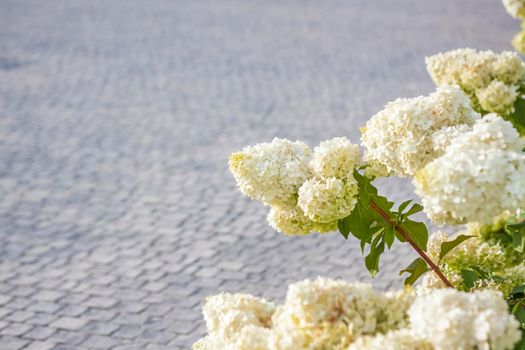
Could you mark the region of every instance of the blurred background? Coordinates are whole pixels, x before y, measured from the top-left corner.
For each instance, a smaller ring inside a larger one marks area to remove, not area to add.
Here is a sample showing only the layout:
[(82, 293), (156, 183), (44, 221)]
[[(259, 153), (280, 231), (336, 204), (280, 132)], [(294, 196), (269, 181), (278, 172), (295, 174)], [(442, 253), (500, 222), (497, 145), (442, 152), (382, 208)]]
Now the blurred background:
[[(397, 272), (414, 258), (411, 251), (398, 246), (384, 256), (381, 275), (372, 280), (366, 271), (357, 243), (335, 234), (287, 237), (273, 231), (265, 222), (267, 208), (240, 195), (227, 168), (227, 155), (245, 145), (270, 140), (275, 136), (304, 140), (312, 146), (327, 138), (344, 135), (357, 142), (361, 125), (390, 100), (430, 93), (435, 89), (425, 70), (424, 57), (444, 50), (466, 47), (497, 50), (510, 49), (510, 40), (518, 27), (498, 0), (348, 0), (184, 0), (90, 0), (0, 0), (0, 349), (186, 349), (206, 331), (199, 311), (204, 297), (221, 291), (246, 292), (281, 301), (288, 283), (319, 275), (371, 282), (380, 289), (396, 288), (403, 283)], [(392, 179), (380, 183), (381, 192), (396, 200), (414, 198), (411, 183)]]

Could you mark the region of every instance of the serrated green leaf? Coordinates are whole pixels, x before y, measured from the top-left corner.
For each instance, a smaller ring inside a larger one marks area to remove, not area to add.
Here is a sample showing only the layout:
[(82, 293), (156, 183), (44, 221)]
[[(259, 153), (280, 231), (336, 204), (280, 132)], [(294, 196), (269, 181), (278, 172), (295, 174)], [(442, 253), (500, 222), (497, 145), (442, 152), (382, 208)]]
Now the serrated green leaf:
[(395, 232), (396, 238), (401, 242), (406, 242), (405, 238), (400, 234), (396, 231)]
[(406, 208), (412, 201), (413, 200), (409, 200), (405, 201), (399, 205), (398, 210), (399, 213), (403, 213), (403, 212)]
[(365, 257), (365, 265), (368, 270), (372, 276), (378, 275), (377, 274), (379, 270), (379, 262), (380, 256), (384, 251), (384, 241), (381, 241), (381, 243), (377, 245), (377, 246), (370, 250), (369, 254)]
[(384, 237), (386, 245), (390, 249), (394, 242), (395, 236), (395, 229), (394, 227), (390, 227), (386, 229), (385, 230)]
[(518, 286), (517, 286), (511, 291), (510, 296), (515, 299), (516, 298), (520, 298), (525, 296), (525, 284), (523, 284)]
[(344, 238), (347, 240), (350, 232), (350, 226), (349, 219), (350, 221), (350, 216), (348, 216), (338, 221), (338, 227), (339, 231)]
[(360, 241), (360, 246), (362, 254), (364, 255), (365, 248), (367, 243), (367, 241), (363, 240)]
[(468, 290), (470, 290), (473, 286), (474, 288), (475, 282), (479, 279), (478, 275), (475, 271), (469, 270), (463, 269), (465, 270), (461, 270), (461, 274), (463, 281), (463, 286)]
[(469, 235), (458, 235), (454, 240), (442, 243), (440, 252), (439, 259), (440, 260), (453, 249), (468, 239), (473, 237), (475, 236)]
[(525, 221), (519, 223), (513, 224), (509, 224), (505, 226), (505, 230), (512, 238), (512, 244), (514, 249), (522, 254), (525, 250)]
[(507, 280), (503, 277), (498, 275), (493, 275), (492, 277), (491, 275), (491, 280), (492, 280), (498, 283), (502, 283), (506, 281)]
[(470, 266), (470, 267), (477, 275), (479, 279), (490, 279), (490, 273), (487, 271), (481, 266), (480, 266), (472, 265), (474, 266)]
[(408, 232), (413, 241), (418, 245), (418, 247), (425, 251), (427, 250), (428, 235), (428, 231), (426, 225), (420, 222), (416, 222), (409, 219), (407, 219), (401, 224)]
[(425, 261), (421, 258), (417, 258), (410, 264), (405, 269), (401, 270), (399, 274), (402, 275), (403, 273), (407, 273), (410, 275), (405, 279), (404, 284), (407, 285), (412, 285), (416, 282), (419, 277), (429, 270), (427, 265)]
[[(405, 241), (403, 237), (395, 230), (400, 224), (401, 219), (397, 212), (391, 212), (394, 204), (385, 197), (378, 195), (377, 188), (373, 186), (370, 178), (365, 177), (355, 170), (353, 175), (358, 185), (358, 201), (352, 213), (346, 218), (339, 222), (339, 228), (341, 233), (347, 238), (350, 233), (355, 237), (360, 240), (360, 245), (363, 255), (366, 250), (367, 244), (371, 246), (365, 258), (365, 265), (372, 275), (377, 274), (379, 267), (379, 259), (386, 246), (390, 249), (394, 242), (396, 237), (401, 241)], [(406, 222), (405, 228), (415, 242), (425, 251), (428, 237), (428, 232), (425, 225), (411, 220), (403, 220), (403, 226)], [(410, 206), (411, 201), (405, 201), (399, 206), (398, 210), (403, 211)], [(421, 207), (419, 204), (414, 204), (408, 211), (414, 213), (419, 211)], [(376, 210), (372, 210), (373, 206)]]
[(379, 195), (377, 189), (371, 184), (371, 180), (362, 175), (354, 169), (354, 177), (358, 184), (359, 190), (359, 196), (364, 197), (367, 204), (368, 204), (370, 199), (373, 199), (377, 206), (383, 210), (389, 213), (391, 209), (394, 205), (394, 203), (387, 200), (387, 198)]
[(404, 214), (407, 218), (408, 217), (414, 214), (422, 211), (424, 207), (417, 203), (416, 203)]

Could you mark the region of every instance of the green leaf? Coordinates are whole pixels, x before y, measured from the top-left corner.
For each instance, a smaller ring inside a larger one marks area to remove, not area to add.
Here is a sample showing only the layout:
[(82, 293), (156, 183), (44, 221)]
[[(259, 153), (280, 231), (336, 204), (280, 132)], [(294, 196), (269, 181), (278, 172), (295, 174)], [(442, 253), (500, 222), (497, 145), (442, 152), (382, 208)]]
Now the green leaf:
[(379, 270), (379, 259), (384, 250), (384, 241), (381, 241), (381, 242), (378, 246), (374, 247), (372, 243), (371, 247), (370, 252), (365, 258), (365, 265), (368, 270), (372, 276), (378, 275), (377, 274)]
[(522, 302), (519, 302), (513, 307), (512, 312), (516, 317), (518, 320), (522, 325), (525, 324), (525, 307)]
[(475, 283), (478, 279), (478, 275), (475, 271), (469, 270), (463, 269), (465, 270), (461, 270), (461, 274), (463, 281), (463, 286), (468, 290), (470, 290), (473, 286), (474, 288)]
[(525, 221), (515, 224), (509, 224), (505, 226), (505, 231), (511, 235), (512, 239), (512, 244), (515, 250), (521, 253), (525, 252)]
[[(339, 231), (346, 238), (351, 234), (359, 240), (361, 249), (364, 255), (367, 245), (371, 246), (365, 258), (365, 264), (368, 270), (374, 275), (378, 273), (380, 256), (384, 251), (386, 246), (390, 249), (394, 243), (396, 236), (401, 242), (405, 241), (401, 235), (399, 235), (395, 228), (402, 224), (410, 234), (412, 239), (425, 251), (428, 238), (428, 232), (425, 225), (411, 220), (405, 220), (402, 222), (399, 213), (391, 211), (395, 204), (379, 194), (377, 188), (373, 186), (370, 179), (362, 175), (355, 169), (353, 175), (358, 185), (358, 200), (354, 209), (350, 215), (338, 222)], [(408, 211), (414, 213), (420, 211), (422, 207), (418, 204), (414, 204)], [(411, 201), (404, 201), (397, 210), (402, 211), (409, 207)], [(379, 213), (372, 209), (371, 202), (373, 202), (382, 213)], [(385, 219), (386, 215), (390, 219)]]
[(515, 299), (517, 298), (521, 298), (525, 296), (525, 284), (524, 284), (514, 287), (510, 294), (511, 298)]
[(404, 214), (407, 217), (419, 212), (421, 212), (423, 210), (423, 206), (422, 206), (419, 204), (415, 203), (408, 211), (408, 212)]
[(421, 258), (417, 258), (407, 267), (405, 269), (401, 270), (399, 274), (401, 275), (406, 272), (407, 273), (409, 273), (409, 276), (405, 279), (404, 284), (407, 285), (413, 285), (417, 280), (420, 276), (429, 270), (425, 261)]
[(520, 98), (517, 98), (514, 105), (515, 109), (515, 111), (511, 114), (507, 116), (505, 116), (505, 119), (509, 120), (522, 136), (525, 135), (525, 101), (523, 98), (519, 97)]
[(416, 222), (409, 219), (407, 219), (401, 224), (408, 232), (413, 241), (418, 245), (418, 247), (425, 251), (427, 250), (428, 235), (428, 231), (426, 225), (420, 222)]
[(399, 205), (398, 210), (399, 213), (402, 213), (407, 206), (412, 202), (412, 200), (408, 200)]
[(453, 249), (468, 239), (473, 237), (475, 236), (469, 235), (458, 235), (454, 240), (442, 243), (440, 252), (439, 259), (440, 260), (448, 253)]
[(492, 275), (490, 279), (493, 281), (497, 282), (498, 283), (502, 283), (506, 281), (507, 280), (503, 277), (498, 275)]
[(395, 229), (394, 227), (390, 227), (386, 229), (384, 235), (385, 242), (388, 248), (390, 249), (394, 242), (395, 236)]
[(350, 221), (350, 216), (348, 216), (338, 221), (338, 227), (339, 231), (344, 238), (347, 240), (350, 232), (350, 224), (349, 219)]

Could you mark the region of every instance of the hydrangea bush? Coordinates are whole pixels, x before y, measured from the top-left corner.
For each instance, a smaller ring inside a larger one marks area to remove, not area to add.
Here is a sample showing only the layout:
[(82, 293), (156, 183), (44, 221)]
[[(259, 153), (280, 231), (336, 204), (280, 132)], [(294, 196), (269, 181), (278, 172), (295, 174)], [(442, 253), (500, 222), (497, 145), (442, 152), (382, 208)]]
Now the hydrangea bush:
[[(208, 298), (203, 309), (208, 335), (194, 344), (194, 350), (292, 350), (423, 349), (446, 350), (453, 349), (474, 350), (525, 349), (525, 214), (525, 137), (525, 103), (522, 96), (525, 85), (525, 65), (515, 53), (458, 49), (426, 58), (427, 69), (438, 89), (427, 96), (401, 98), (389, 103), (361, 128), (361, 146), (342, 136), (327, 140), (312, 149), (305, 142), (276, 138), (270, 142), (247, 147), (229, 156), (229, 166), (241, 192), (269, 208), (267, 220), (274, 229), (287, 235), (300, 235), (338, 231), (345, 239), (354, 238), (360, 242), (366, 267), (373, 276), (379, 271), (381, 256), (397, 242), (410, 245), (419, 256), (399, 273), (405, 275), (405, 290), (379, 294), (368, 285), (321, 278), (291, 284), (282, 306), (245, 294), (221, 294)], [(374, 184), (375, 178), (388, 176), (409, 177), (423, 205), (408, 200), (397, 205), (379, 194)], [(439, 230), (430, 236), (425, 223), (414, 220), (413, 215), (422, 211), (437, 225), (466, 225), (452, 236)], [(508, 1), (504, 5), (517, 17), (525, 16), (522, 1)]]
[(395, 293), (378, 293), (369, 285), (322, 278), (307, 280), (290, 285), (284, 303), (277, 306), (268, 301), (243, 294), (221, 294), (207, 298), (203, 309), (208, 335), (194, 344), (194, 350), (296, 350), (323, 349), (346, 350), (390, 350), (511, 349), (521, 336), (519, 322), (509, 311), (501, 292), (490, 290), (476, 291), (468, 293), (450, 289), (436, 289), (418, 296), (411, 289)]

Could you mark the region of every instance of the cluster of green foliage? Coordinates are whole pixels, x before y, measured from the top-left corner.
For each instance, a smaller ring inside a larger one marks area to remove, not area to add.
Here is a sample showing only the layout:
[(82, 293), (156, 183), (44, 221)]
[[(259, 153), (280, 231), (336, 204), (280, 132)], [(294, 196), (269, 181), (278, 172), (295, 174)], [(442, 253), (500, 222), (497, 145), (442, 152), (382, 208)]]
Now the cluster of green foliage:
[[(379, 270), (379, 261), (386, 248), (390, 249), (396, 239), (402, 242), (406, 242), (406, 238), (399, 232), (398, 227), (410, 233), (410, 239), (423, 251), (427, 250), (428, 232), (426, 224), (412, 220), (410, 216), (423, 210), (422, 206), (416, 203), (410, 206), (411, 200), (406, 201), (399, 205), (398, 210), (393, 210), (394, 203), (379, 195), (376, 187), (372, 185), (372, 179), (362, 175), (356, 170), (353, 175), (359, 186), (359, 197), (355, 208), (349, 216), (340, 220), (338, 226), (340, 233), (347, 239), (350, 233), (359, 240), (363, 254), (367, 251), (365, 259), (365, 266), (372, 275), (376, 275)], [(427, 270), (427, 266), (423, 259), (419, 258), (402, 271), (410, 273), (407, 282), (411, 284), (423, 273)], [(379, 214), (378, 210), (384, 214)], [(371, 209), (374, 206), (376, 210)]]

